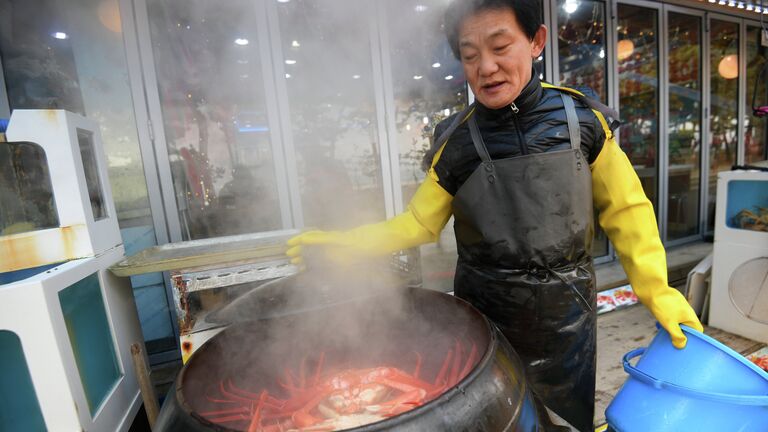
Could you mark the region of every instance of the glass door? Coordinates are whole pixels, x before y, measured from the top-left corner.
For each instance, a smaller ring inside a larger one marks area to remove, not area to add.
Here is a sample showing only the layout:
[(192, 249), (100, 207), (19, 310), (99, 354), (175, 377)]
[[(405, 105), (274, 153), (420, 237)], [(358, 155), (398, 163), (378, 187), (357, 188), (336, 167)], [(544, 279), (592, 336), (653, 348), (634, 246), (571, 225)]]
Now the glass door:
[(220, 3), (197, 0), (146, 0), (146, 9), (154, 76), (157, 87), (157, 108), (154, 123), (160, 133), (159, 144), (161, 180), (172, 193), (173, 200), (164, 197), (175, 211), (169, 213), (169, 220), (177, 214), (176, 230), (172, 230), (172, 240), (190, 240), (273, 230), (292, 225), (286, 191), (283, 156), (278, 139), (276, 118), (269, 108), (271, 75), (264, 72), (271, 69), (265, 38), (266, 30), (260, 23), (258, 9), (251, 0), (237, 0)]
[(666, 194), (665, 241), (670, 242), (699, 234), (701, 178), (703, 87), (702, 61), (703, 57), (703, 16), (690, 14), (683, 10), (666, 10), (665, 37), (667, 54), (666, 75), (666, 146), (665, 180)]
[(619, 134), (619, 144), (626, 153), (638, 174), (645, 192), (659, 215), (658, 182), (658, 153), (660, 142), (660, 76), (659, 9), (620, 3), (618, 7), (617, 26), (618, 40), (615, 53), (618, 61), (619, 103), (623, 125)]
[[(746, 45), (747, 49), (746, 58), (747, 67), (746, 74), (746, 103), (744, 115), (745, 131), (744, 160), (746, 164), (753, 164), (757, 162), (768, 160), (768, 117), (758, 117), (753, 114), (753, 106), (764, 106), (768, 105), (768, 56), (768, 42), (762, 44), (761, 27), (748, 25), (746, 32), (747, 38)], [(768, 41), (768, 32), (765, 37)]]
[(718, 172), (727, 171), (736, 163), (739, 138), (739, 107), (740, 65), (739, 57), (740, 37), (740, 23), (724, 17), (711, 18), (709, 22), (709, 74), (710, 96), (708, 159), (708, 185), (706, 213), (706, 232), (714, 231), (715, 208)]

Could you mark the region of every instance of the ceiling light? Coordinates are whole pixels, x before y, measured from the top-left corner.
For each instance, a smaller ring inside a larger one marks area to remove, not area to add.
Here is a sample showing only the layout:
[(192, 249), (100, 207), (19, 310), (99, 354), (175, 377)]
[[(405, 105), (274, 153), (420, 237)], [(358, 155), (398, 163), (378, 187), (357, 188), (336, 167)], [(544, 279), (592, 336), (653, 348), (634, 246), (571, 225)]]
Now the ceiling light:
[(234, 43), (240, 46), (245, 46), (249, 44), (249, 40), (244, 38), (239, 38), (235, 39)]
[(563, 6), (564, 11), (568, 14), (572, 14), (573, 13), (577, 10), (579, 6), (579, 2), (575, 0), (566, 0)]
[(413, 78), (415, 80), (419, 80), (423, 78), (423, 76), (419, 75), (414, 75)]
[(417, 12), (424, 12), (429, 8), (425, 5), (419, 4), (415, 6), (414, 9)]
[(285, 62), (285, 64), (289, 65), (293, 65), (297, 63), (297, 61), (295, 60), (290, 59), (286, 59)]
[(293, 48), (297, 48), (300, 47), (300, 43), (296, 40), (293, 40), (291, 44), (291, 45)]
[(438, 62), (436, 62), (432, 64), (433, 69), (434, 68), (438, 68), (441, 67), (441, 64)]
[(361, 78), (361, 76), (356, 74), (357, 75), (353, 75), (352, 77), (353, 79), (357, 79)]
[(68, 38), (68, 36), (66, 33), (62, 32), (54, 32), (53, 34), (52, 32), (52, 37), (56, 38), (54, 39), (64, 40)]
[(450, 80), (454, 78), (454, 76), (453, 75), (449, 75), (445, 77), (445, 80)]
[(287, 73), (285, 74), (285, 78), (291, 78), (291, 74)]

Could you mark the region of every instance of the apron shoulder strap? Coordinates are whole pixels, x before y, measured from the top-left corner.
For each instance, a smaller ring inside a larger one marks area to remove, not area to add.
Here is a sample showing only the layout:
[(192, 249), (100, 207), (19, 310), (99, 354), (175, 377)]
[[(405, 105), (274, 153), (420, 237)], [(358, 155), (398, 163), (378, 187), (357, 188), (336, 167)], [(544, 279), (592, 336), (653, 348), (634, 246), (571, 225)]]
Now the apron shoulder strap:
[(473, 103), (456, 115), (456, 116), (451, 123), (447, 129), (442, 133), (439, 136), (434, 143), (434, 148), (438, 149), (442, 146), (448, 141), (455, 130), (465, 121), (473, 114), (475, 108), (475, 104)]
[(568, 126), (571, 145), (571, 149), (578, 150), (581, 146), (581, 130), (573, 99), (571, 96), (561, 91), (560, 95), (564, 105)]
[(472, 140), (476, 150), (481, 159), (483, 163), (487, 163), (491, 162), (491, 158), (480, 132), (479, 127), (477, 123), (476, 116), (472, 116), (469, 120), (469, 127)]
[(578, 90), (567, 87), (557, 86), (544, 82), (542, 82), (542, 87), (556, 89), (562, 92), (566, 92), (577, 98), (591, 109), (597, 111), (602, 114), (605, 118), (611, 131), (615, 131), (621, 124), (620, 117), (618, 111), (606, 105), (599, 101), (587, 96)]

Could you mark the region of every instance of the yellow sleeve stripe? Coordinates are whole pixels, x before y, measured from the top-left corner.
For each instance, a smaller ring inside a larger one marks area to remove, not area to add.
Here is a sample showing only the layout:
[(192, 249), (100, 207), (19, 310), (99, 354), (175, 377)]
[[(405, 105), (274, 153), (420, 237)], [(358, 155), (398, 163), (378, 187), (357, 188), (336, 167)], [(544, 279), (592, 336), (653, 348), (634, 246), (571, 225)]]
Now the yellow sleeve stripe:
[(541, 84), (543, 88), (550, 88), (568, 92), (574, 94), (584, 97), (586, 97), (584, 94), (579, 91), (578, 90), (566, 87), (558, 86), (553, 85), (542, 81)]

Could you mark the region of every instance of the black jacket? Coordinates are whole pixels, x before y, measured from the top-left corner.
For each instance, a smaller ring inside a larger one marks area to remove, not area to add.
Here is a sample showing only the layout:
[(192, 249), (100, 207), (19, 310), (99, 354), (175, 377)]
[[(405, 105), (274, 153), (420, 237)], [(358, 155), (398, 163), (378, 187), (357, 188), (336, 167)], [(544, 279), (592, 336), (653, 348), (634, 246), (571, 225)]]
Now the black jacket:
[[(527, 147), (528, 153), (538, 153), (566, 149), (570, 146), (567, 122), (562, 100), (560, 96), (562, 89), (544, 88), (535, 73), (514, 103), (520, 112), (516, 113), (509, 107), (498, 109), (490, 109), (476, 102), (475, 114), (484, 140), (492, 159), (502, 159), (523, 155), (523, 141)], [(427, 157), (438, 177), (440, 186), (453, 195), (481, 162), (472, 142), (467, 123), (463, 122), (455, 131), (445, 145), (438, 160), (433, 161), (433, 155), (440, 149), (434, 148)], [(574, 98), (581, 129), (581, 147), (585, 157), (591, 164), (596, 160), (606, 138), (605, 132), (595, 113), (579, 98)], [(458, 113), (437, 124), (434, 134), (435, 139), (445, 131)], [(577, 89), (589, 97), (596, 97), (590, 89)]]

